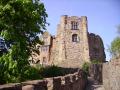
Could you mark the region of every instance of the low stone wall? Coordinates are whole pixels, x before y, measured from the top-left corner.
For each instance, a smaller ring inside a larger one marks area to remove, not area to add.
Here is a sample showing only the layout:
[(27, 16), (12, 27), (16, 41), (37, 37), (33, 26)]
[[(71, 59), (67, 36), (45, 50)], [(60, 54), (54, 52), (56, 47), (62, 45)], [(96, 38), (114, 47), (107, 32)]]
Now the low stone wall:
[(120, 90), (120, 58), (118, 59), (114, 59), (109, 62), (103, 64), (103, 83), (105, 90)]
[(85, 88), (86, 83), (87, 81), (84, 74), (82, 70), (78, 70), (78, 72), (76, 72), (73, 74), (69, 74), (64, 76), (60, 76), (51, 78), (47, 78), (43, 80), (38, 80), (28, 81), (20, 83), (9, 84), (1, 85), (0, 86), (0, 90), (84, 90)]

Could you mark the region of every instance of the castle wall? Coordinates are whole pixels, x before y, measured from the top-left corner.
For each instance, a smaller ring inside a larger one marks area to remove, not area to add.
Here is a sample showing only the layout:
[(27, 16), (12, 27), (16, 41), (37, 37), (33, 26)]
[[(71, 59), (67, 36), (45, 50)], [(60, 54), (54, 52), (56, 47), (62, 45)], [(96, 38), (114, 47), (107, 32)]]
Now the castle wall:
[(56, 65), (58, 60), (59, 63), (58, 57), (59, 53), (58, 47), (59, 49), (58, 45), (57, 41), (58, 42), (56, 38), (53, 38), (51, 47), (50, 52), (50, 64), (55, 64)]
[(44, 65), (48, 65), (48, 63), (50, 59), (50, 46), (48, 45), (43, 45), (45, 46), (40, 46), (39, 51), (41, 52), (39, 57), (40, 61), (40, 64)]
[(72, 74), (70, 74), (63, 76), (54, 77), (50, 78), (46, 78), (43, 80), (37, 80), (29, 81), (18, 83), (10, 84), (0, 85), (0, 90), (85, 90), (86, 83), (86, 79), (84, 73), (80, 70)]
[[(55, 47), (56, 53), (55, 57), (58, 57), (54, 59), (54, 64), (56, 64), (63, 67), (79, 67), (85, 62), (89, 62), (89, 51), (88, 40), (87, 31), (88, 33), (87, 28), (87, 21), (86, 17), (78, 17), (74, 16), (70, 17), (66, 16), (62, 16), (61, 19), (60, 24), (59, 24), (57, 32), (58, 32), (56, 38), (56, 45)], [(78, 23), (78, 29), (76, 30), (71, 30), (71, 22), (73, 21)], [(73, 35), (75, 34), (77, 35), (78, 41), (77, 42), (73, 42), (72, 39), (72, 35)]]
[(103, 64), (103, 85), (105, 89), (106, 90), (120, 90), (120, 58), (116, 59), (113, 59), (109, 62)]
[[(54, 64), (63, 67), (76, 67), (81, 67), (85, 62), (89, 62), (94, 59), (96, 59), (102, 61), (102, 62), (105, 61), (104, 45), (103, 44), (102, 39), (98, 36), (94, 34), (89, 34), (88, 31), (87, 17), (85, 16), (78, 17), (76, 16), (72, 16), (70, 17), (66, 15), (62, 16), (61, 17), (60, 22), (57, 27), (57, 34), (56, 36), (52, 36), (47, 32), (46, 31), (43, 35), (43, 39), (45, 43), (39, 48), (40, 50), (40, 61), (43, 62), (43, 58), (46, 57), (46, 60), (49, 65), (52, 64)], [(47, 48), (46, 51), (42, 50), (42, 48)], [(94, 49), (97, 49), (98, 53), (95, 52)]]
[(93, 60), (97, 60), (101, 62), (105, 62), (105, 57), (106, 59), (104, 49), (104, 45), (101, 38), (99, 38), (101, 37), (92, 33), (90, 33), (88, 37), (89, 37), (89, 44), (90, 56), (91, 62)]
[(83, 47), (83, 51), (82, 54), (83, 52), (84, 62), (90, 62), (89, 49), (88, 35), (88, 24), (87, 17), (86, 16), (82, 16), (81, 18), (82, 22), (82, 28), (83, 34), (82, 32), (83, 36), (83, 39), (82, 37), (83, 42), (82, 43)]
[[(50, 53), (51, 49), (52, 39), (51, 35), (47, 32), (44, 32), (43, 36), (42, 34), (42, 40), (44, 41), (44, 45), (39, 45), (38, 43), (37, 48), (39, 49), (39, 53), (41, 53), (37, 56), (39, 59), (39, 63), (43, 65), (49, 65), (50, 63), (49, 64), (50, 60)], [(34, 56), (34, 58), (35, 58), (35, 57)]]

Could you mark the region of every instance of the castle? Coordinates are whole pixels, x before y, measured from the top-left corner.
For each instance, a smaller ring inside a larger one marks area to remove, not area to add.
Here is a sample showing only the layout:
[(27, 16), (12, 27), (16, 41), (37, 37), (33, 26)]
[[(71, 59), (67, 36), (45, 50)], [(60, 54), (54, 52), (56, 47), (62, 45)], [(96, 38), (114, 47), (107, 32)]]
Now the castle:
[(72, 16), (70, 17), (66, 15), (62, 15), (60, 20), (60, 24), (58, 24), (57, 29), (57, 35), (55, 36), (50, 35), (46, 30), (42, 36), (42, 38), (44, 42), (44, 45), (37, 45), (38, 48), (40, 52), (40, 55), (33, 54), (34, 60), (36, 62), (45, 65), (49, 65), (54, 64), (63, 67), (81, 67), (82, 64), (86, 62), (90, 62), (93, 60), (99, 60), (100, 62), (104, 62), (106, 57), (105, 58), (104, 46), (101, 37), (92, 33), (90, 33), (88, 32), (88, 28), (87, 17), (85, 16), (78, 17), (76, 16)]

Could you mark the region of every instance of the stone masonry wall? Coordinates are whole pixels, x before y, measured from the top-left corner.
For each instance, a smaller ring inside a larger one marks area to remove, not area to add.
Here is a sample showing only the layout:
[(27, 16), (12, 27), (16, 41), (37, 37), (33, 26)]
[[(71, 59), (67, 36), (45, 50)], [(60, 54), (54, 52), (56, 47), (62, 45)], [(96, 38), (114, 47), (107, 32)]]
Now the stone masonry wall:
[(41, 37), (42, 40), (43, 38), (44, 44), (45, 45), (40, 45), (36, 48), (38, 48), (40, 53), (39, 55), (33, 54), (33, 58), (31, 59), (35, 59), (35, 63), (37, 63), (45, 65), (49, 65), (53, 64), (59, 66), (59, 67), (74, 68), (81, 68), (84, 63), (86, 62), (90, 62), (93, 60), (98, 60), (102, 62), (106, 60), (105, 59), (104, 46), (101, 38), (100, 37), (100, 36), (88, 32), (88, 21), (86, 16), (82, 16), (78, 17), (79, 16), (72, 16), (64, 15), (60, 17), (60, 22), (57, 27), (57, 32), (55, 36), (52, 36), (49, 32), (45, 31)]
[[(60, 20), (60, 24), (58, 26), (57, 31), (57, 35), (55, 39), (55, 43), (52, 44), (56, 44), (51, 48), (53, 48), (51, 52), (52, 57), (54, 57), (51, 60), (54, 64), (59, 66), (62, 67), (66, 67), (68, 68), (73, 67), (71, 68), (81, 67), (84, 62), (88, 62), (90, 61), (89, 58), (89, 52), (88, 39), (87, 32), (88, 34), (87, 25), (87, 17), (83, 16), (79, 17), (75, 16), (71, 16), (71, 17), (64, 15), (66, 16), (62, 16)], [(72, 29), (71, 30), (72, 26), (71, 22), (76, 22), (78, 27), (77, 29)], [(73, 35), (77, 35), (77, 41), (75, 42), (73, 42)]]
[(89, 33), (88, 38), (89, 36), (89, 50), (91, 62), (93, 60), (99, 60), (99, 62), (105, 62), (105, 58), (106, 58), (104, 50), (104, 45), (102, 40), (100, 36), (98, 35), (93, 34), (95, 33)]
[[(61, 15), (60, 23), (58, 25), (57, 30), (57, 34), (55, 38), (53, 40), (52, 44), (50, 58), (50, 62), (51, 60), (53, 65), (54, 64), (61, 67), (74, 68), (82, 67), (82, 66), (85, 62), (89, 62), (93, 60), (98, 60), (102, 62), (105, 61), (105, 57), (104, 46), (101, 38), (100, 37), (100, 36), (94, 34), (90, 34), (88, 31), (88, 24), (87, 17), (85, 16), (78, 17), (76, 16), (71, 16), (63, 15), (62, 17)], [(78, 27), (77, 29), (72, 29), (72, 22), (76, 22)], [(77, 40), (75, 43), (73, 40), (73, 35), (77, 35)]]
[(114, 59), (109, 62), (103, 64), (103, 83), (105, 90), (120, 90), (120, 58), (118, 59)]
[(90, 77), (92, 77), (95, 81), (96, 79), (96, 83), (101, 84), (102, 84), (102, 78), (103, 80), (102, 75), (102, 70), (103, 64), (102, 63), (100, 64), (91, 64), (89, 69), (89, 73)]
[(83, 72), (81, 71), (83, 70), (78, 70), (78, 72), (76, 72), (73, 74), (69, 74), (64, 76), (60, 76), (51, 78), (47, 78), (43, 80), (38, 80), (28, 81), (20, 83), (10, 84), (0, 85), (0, 90), (84, 90), (85, 88), (86, 83), (86, 79)]

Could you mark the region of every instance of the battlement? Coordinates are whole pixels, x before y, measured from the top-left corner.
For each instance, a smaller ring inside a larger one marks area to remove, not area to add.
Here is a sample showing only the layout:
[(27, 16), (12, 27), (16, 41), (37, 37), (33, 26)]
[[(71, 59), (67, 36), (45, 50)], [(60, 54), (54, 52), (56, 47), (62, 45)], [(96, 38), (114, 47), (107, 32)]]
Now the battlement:
[(87, 23), (87, 17), (85, 16), (77, 17), (79, 16), (74, 16), (62, 15), (60, 19), (60, 24), (67, 24), (67, 22), (71, 21), (75, 21), (80, 22)]

